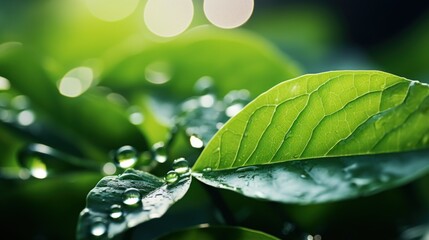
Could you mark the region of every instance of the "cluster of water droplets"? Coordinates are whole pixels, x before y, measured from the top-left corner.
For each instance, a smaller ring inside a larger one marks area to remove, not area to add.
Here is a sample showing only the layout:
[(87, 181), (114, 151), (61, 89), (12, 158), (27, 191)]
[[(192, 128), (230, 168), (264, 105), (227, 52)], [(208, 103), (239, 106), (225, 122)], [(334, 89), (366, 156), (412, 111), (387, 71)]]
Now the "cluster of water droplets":
[(196, 92), (197, 96), (188, 99), (181, 104), (181, 111), (178, 119), (177, 124), (184, 129), (189, 138), (189, 142), (192, 147), (198, 149), (204, 148), (204, 147), (217, 131), (222, 128), (226, 121), (240, 112), (250, 101), (250, 95), (249, 91), (245, 89), (237, 90), (233, 90), (229, 92), (222, 98), (218, 96), (214, 79), (208, 76), (203, 76), (194, 84), (194, 91)]
[(9, 125), (13, 125), (15, 127), (20, 128), (24, 128), (34, 124), (36, 119), (36, 115), (31, 106), (30, 101), (27, 96), (23, 95), (17, 95), (7, 90), (3, 91), (0, 88), (0, 121)]
[(105, 164), (103, 169), (104, 173), (110, 175), (116, 173), (117, 168), (124, 170), (130, 168), (140, 167), (144, 170), (149, 170), (155, 166), (159, 163), (165, 163), (167, 160), (167, 148), (164, 142), (157, 142), (152, 146), (150, 150), (144, 151), (139, 151), (134, 147), (129, 145), (125, 145), (117, 149), (113, 152), (112, 157), (114, 165), (112, 166), (110, 162)]
[(186, 177), (190, 176), (191, 170), (189, 166), (188, 161), (184, 158), (179, 158), (175, 160), (174, 160), (172, 164), (172, 170), (168, 171), (164, 179), (169, 184), (177, 182), (181, 177)]

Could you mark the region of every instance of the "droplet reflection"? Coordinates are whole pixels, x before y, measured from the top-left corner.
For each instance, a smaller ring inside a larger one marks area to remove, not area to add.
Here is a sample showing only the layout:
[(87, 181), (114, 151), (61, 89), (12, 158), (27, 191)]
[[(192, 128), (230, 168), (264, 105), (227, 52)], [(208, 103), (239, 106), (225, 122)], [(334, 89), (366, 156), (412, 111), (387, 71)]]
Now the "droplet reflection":
[(125, 190), (123, 199), (123, 203), (129, 206), (136, 205), (141, 199), (141, 195), (139, 190), (135, 188), (130, 188)]

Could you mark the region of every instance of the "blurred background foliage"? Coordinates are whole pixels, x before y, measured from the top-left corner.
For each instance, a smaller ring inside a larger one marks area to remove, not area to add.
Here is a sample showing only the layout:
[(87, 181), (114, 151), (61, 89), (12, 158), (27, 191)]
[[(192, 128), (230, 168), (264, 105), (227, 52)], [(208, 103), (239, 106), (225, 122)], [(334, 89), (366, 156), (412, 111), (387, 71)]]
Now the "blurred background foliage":
[[(221, 29), (212, 25), (204, 16), (202, 0), (194, 1), (194, 14), (192, 22), (185, 32), (175, 37), (160, 37), (149, 31), (142, 18), (146, 1), (121, 1), (113, 11), (101, 13), (106, 19), (97, 18), (97, 1), (85, 0), (22, 0), (14, 1), (0, 0), (0, 209), (2, 216), (0, 223), (1, 235), (11, 234), (16, 239), (74, 239), (79, 212), (84, 208), (86, 195), (104, 175), (116, 173), (110, 164), (112, 152), (124, 145), (131, 145), (140, 152), (148, 154), (158, 142), (168, 142), (174, 119), (182, 102), (196, 95), (206, 96), (205, 90), (198, 87), (197, 81), (208, 77), (214, 84), (215, 98), (221, 99), (232, 90), (247, 89), (251, 99), (280, 82), (302, 74), (341, 69), (377, 69), (412, 79), (429, 82), (429, 2), (421, 1), (297, 1), (256, 0), (252, 16), (244, 25), (235, 29)], [(267, 232), (285, 239), (312, 239), (319, 235), (327, 239), (422, 239), (429, 236), (429, 194), (427, 187), (429, 175), (410, 184), (372, 196), (335, 203), (304, 206), (282, 205), (249, 199), (230, 192), (221, 192), (233, 213), (237, 225)], [(126, 235), (129, 239), (147, 239), (170, 231), (203, 223), (222, 223), (215, 205), (199, 183), (194, 182), (187, 196), (170, 210), (165, 217), (138, 226)], [(186, 157), (192, 162), (198, 155), (200, 149), (191, 148), (187, 134), (178, 134), (168, 150), (169, 160), (179, 157)], [(161, 177), (168, 170), (170, 161), (153, 168), (145, 154), (141, 154), (140, 165)], [(31, 172), (34, 167), (44, 170), (44, 165), (49, 166), (46, 176)], [(70, 84), (79, 84), (79, 90), (74, 89)], [(121, 11), (130, 13), (121, 18)], [(45, 163), (37, 162), (40, 157)]]

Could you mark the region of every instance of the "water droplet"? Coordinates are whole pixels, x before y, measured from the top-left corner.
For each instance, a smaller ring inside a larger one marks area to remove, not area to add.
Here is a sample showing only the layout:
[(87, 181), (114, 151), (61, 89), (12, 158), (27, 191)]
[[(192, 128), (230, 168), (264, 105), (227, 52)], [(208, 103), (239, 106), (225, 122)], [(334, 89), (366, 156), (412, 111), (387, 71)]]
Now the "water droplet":
[(214, 91), (214, 81), (212, 77), (208, 76), (204, 76), (197, 80), (194, 87), (196, 93), (204, 95), (206, 94), (213, 93)]
[(239, 113), (239, 112), (243, 109), (244, 105), (240, 103), (236, 103), (226, 108), (225, 113), (228, 117), (232, 117)]
[(175, 160), (174, 161), (172, 165), (172, 166), (175, 172), (181, 175), (184, 174), (186, 174), (190, 172), (190, 167), (189, 169), (188, 161), (183, 158), (180, 158)]
[(88, 67), (81, 66), (73, 69), (66, 73), (63, 78), (59, 81), (58, 88), (59, 92), (64, 96), (72, 98), (79, 96), (89, 89), (94, 79), (94, 74), (92, 69)]
[(45, 163), (43, 161), (40, 155), (36, 153), (30, 153), (23, 155), (20, 159), (21, 164), (30, 171), (30, 174), (34, 177), (39, 179), (43, 179), (47, 177), (48, 175), (47, 167)]
[(112, 162), (108, 162), (104, 164), (102, 169), (103, 173), (107, 175), (111, 175), (115, 174), (116, 170), (117, 170), (115, 164), (111, 163)]
[(205, 168), (201, 171), (206, 172), (211, 172), (212, 170), (212, 168), (208, 167), (206, 168)]
[(191, 135), (190, 139), (190, 143), (192, 147), (197, 148), (202, 148), (204, 146), (204, 142), (199, 138), (195, 135)]
[(92, 235), (97, 237), (105, 235), (107, 231), (107, 226), (105, 222), (101, 219), (96, 219), (92, 224), (91, 229), (91, 233)]
[(131, 106), (127, 111), (129, 115), (129, 120), (132, 124), (137, 125), (138, 125), (142, 124), (144, 120), (144, 116), (141, 110), (136, 106)]
[(301, 174), (300, 177), (302, 178), (306, 178), (307, 176), (303, 174)]
[(224, 103), (228, 106), (230, 106), (236, 103), (246, 104), (247, 103), (250, 101), (250, 92), (246, 89), (242, 89), (240, 90), (233, 90), (227, 93), (224, 98)]
[(156, 84), (162, 84), (166, 83), (171, 80), (172, 76), (172, 67), (170, 63), (162, 61), (158, 61), (150, 64), (146, 67), (145, 72), (145, 76), (147, 80), (151, 83)]
[(139, 190), (135, 188), (129, 188), (124, 191), (123, 203), (130, 206), (133, 205), (137, 204), (141, 199), (141, 195)]
[(123, 169), (133, 167), (136, 163), (138, 158), (137, 155), (137, 150), (131, 146), (126, 145), (118, 149), (115, 154), (114, 160), (116, 165)]
[(159, 143), (155, 143), (152, 148), (154, 153), (154, 158), (157, 162), (162, 163), (166, 162), (167, 160), (167, 149), (164, 144), (163, 142), (157, 142)]
[(142, 177), (134, 173), (126, 172), (125, 172), (121, 174), (118, 178), (122, 180), (142, 180)]
[(173, 170), (169, 170), (171, 171), (167, 172), (166, 176), (164, 178), (167, 183), (172, 183), (176, 182), (179, 178), (179, 176), (177, 172)]
[(212, 94), (208, 94), (201, 96), (199, 99), (200, 105), (205, 108), (209, 108), (213, 106), (215, 103), (216, 99), (214, 95)]
[(258, 169), (258, 167), (256, 166), (245, 166), (247, 167), (242, 167), (237, 169), (236, 172), (252, 171), (254, 171)]
[(115, 204), (111, 206), (111, 210), (110, 215), (111, 218), (116, 220), (120, 219), (123, 215), (123, 213), (121, 205)]
[(18, 114), (17, 119), (18, 123), (23, 126), (28, 126), (32, 124), (35, 120), (35, 114), (30, 110), (25, 110), (23, 111), (22, 111)]
[(0, 90), (8, 90), (10, 88), (10, 84), (9, 80), (5, 78), (0, 76)]
[(216, 122), (216, 127), (218, 130), (222, 128), (224, 124), (223, 122), (218, 122), (217, 124)]

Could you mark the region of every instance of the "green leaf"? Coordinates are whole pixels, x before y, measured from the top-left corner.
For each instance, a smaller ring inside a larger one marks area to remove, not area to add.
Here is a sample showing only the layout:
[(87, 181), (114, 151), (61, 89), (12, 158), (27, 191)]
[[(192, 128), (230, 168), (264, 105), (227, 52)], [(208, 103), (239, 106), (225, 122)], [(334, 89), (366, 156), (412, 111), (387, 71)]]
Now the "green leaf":
[(287, 203), (307, 204), (329, 202), (374, 194), (409, 182), (429, 172), (429, 150), (422, 151), (343, 157), (338, 157), (290, 161), (279, 163), (246, 167), (216, 171), (210, 171), (194, 174), (199, 180), (209, 185), (238, 192), (249, 197)]
[[(102, 77), (104, 85), (125, 91), (132, 90), (142, 91), (147, 88), (162, 89), (166, 95), (170, 94), (182, 97), (188, 97), (193, 94), (192, 89), (196, 81), (202, 77), (208, 76), (214, 79), (220, 95), (224, 95), (231, 90), (240, 89), (245, 85), (254, 97), (274, 85), (286, 79), (297, 76), (299, 72), (295, 62), (283, 55), (281, 51), (264, 39), (250, 32), (242, 30), (227, 31), (209, 27), (200, 27), (184, 34), (172, 40), (159, 43), (147, 44), (139, 50), (135, 49), (133, 54), (123, 59), (116, 60), (110, 70), (105, 72)], [(162, 80), (157, 83), (150, 83), (150, 80)], [(152, 79), (151, 75), (158, 78)]]
[[(17, 43), (11, 44), (1, 44), (0, 51), (0, 76), (7, 78), (10, 82), (11, 89), (22, 95), (28, 97), (36, 116), (44, 117), (43, 122), (63, 137), (79, 146), (81, 151), (85, 153), (85, 157), (104, 162), (108, 151), (116, 149), (124, 145), (132, 145), (141, 150), (148, 149), (147, 140), (140, 130), (130, 122), (125, 108), (108, 100), (107, 95), (102, 89), (95, 87), (88, 89), (88, 91), (77, 97), (71, 98), (61, 95), (55, 83), (58, 79), (51, 79), (41, 64), (44, 58), (33, 49), (21, 46)], [(43, 118), (36, 118), (34, 122), (38, 122)], [(43, 138), (43, 133), (39, 133), (39, 138)]]
[(109, 239), (122, 233), (126, 230), (139, 224), (156, 218), (160, 218), (169, 208), (169, 207), (182, 198), (189, 188), (191, 181), (190, 176), (180, 176), (177, 181), (168, 183), (162, 179), (145, 172), (132, 169), (128, 169), (119, 176), (107, 176), (100, 180), (95, 187), (88, 193), (86, 207), (80, 214), (77, 231), (77, 239)]
[(294, 160), (341, 156), (362, 155), (406, 151), (427, 148), (429, 144), (429, 127), (427, 120), (429, 113), (429, 89), (428, 85), (379, 71), (334, 71), (317, 74), (308, 74), (279, 84), (263, 94), (246, 106), (243, 110), (224, 125), (212, 139), (202, 153), (193, 168), (196, 173), (208, 168), (218, 170), (263, 164), (270, 164)]
[(200, 239), (209, 240), (215, 240), (219, 239), (228, 240), (246, 240), (250, 239), (255, 240), (278, 240), (279, 238), (272, 236), (262, 232), (246, 228), (241, 227), (221, 226), (209, 226), (207, 227), (195, 228), (191, 228), (177, 231), (166, 235), (156, 239), (159, 240), (202, 240)]

